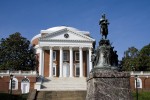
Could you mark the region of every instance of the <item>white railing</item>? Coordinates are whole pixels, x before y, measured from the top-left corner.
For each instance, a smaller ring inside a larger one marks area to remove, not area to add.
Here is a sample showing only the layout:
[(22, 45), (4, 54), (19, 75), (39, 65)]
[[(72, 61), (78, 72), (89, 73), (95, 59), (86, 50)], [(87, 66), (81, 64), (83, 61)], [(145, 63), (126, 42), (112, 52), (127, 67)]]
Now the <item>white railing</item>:
[(0, 75), (11, 75), (9, 74), (18, 75), (37, 75), (37, 72), (35, 71), (24, 71), (18, 70), (20, 71), (14, 71), (4, 70), (0, 70)]
[(150, 75), (150, 71), (132, 71), (131, 70), (130, 75)]

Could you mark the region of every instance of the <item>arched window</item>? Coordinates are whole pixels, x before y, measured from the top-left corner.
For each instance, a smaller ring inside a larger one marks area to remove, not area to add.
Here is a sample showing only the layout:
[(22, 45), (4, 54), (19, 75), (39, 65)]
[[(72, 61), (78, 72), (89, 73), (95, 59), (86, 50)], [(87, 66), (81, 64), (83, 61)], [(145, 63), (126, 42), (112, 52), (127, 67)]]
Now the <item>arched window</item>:
[(25, 78), (21, 81), (21, 88), (22, 94), (30, 92), (29, 91), (30, 87), (30, 83), (29, 79)]
[(29, 79), (25, 78), (22, 80), (22, 82), (27, 83), (29, 83)]
[[(137, 78), (137, 88), (142, 88), (142, 80), (139, 78)], [(135, 80), (135, 89), (136, 87), (136, 78)]]
[[(15, 78), (13, 78), (12, 81), (12, 90), (17, 90), (18, 88), (18, 80)], [(10, 79), (9, 85), (9, 89), (11, 89), (11, 81)]]

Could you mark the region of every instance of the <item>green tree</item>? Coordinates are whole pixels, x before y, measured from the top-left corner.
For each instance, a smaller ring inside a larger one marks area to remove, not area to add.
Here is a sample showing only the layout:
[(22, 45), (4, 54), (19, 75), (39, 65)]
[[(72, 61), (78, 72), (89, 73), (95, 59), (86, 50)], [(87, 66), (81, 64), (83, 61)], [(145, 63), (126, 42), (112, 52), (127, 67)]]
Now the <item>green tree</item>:
[(138, 57), (139, 53), (138, 49), (134, 47), (129, 47), (131, 48), (127, 48), (129, 49), (124, 52), (124, 56), (122, 60), (122, 70), (128, 71), (135, 70), (139, 70), (139, 66), (138, 68), (139, 64), (138, 65), (139, 61), (138, 63)]
[(138, 60), (139, 62), (139, 69), (143, 71), (150, 71), (150, 44), (147, 44), (149, 45), (144, 46), (140, 51)]
[(32, 46), (30, 46), (30, 41), (23, 37), (21, 35), (19, 32), (17, 32), (13, 34), (8, 37), (9, 38), (3, 39), (2, 37), (0, 44), (0, 69), (19, 70), (33, 70), (35, 69), (36, 61), (37, 63), (36, 58), (36, 57), (34, 53), (34, 50)]

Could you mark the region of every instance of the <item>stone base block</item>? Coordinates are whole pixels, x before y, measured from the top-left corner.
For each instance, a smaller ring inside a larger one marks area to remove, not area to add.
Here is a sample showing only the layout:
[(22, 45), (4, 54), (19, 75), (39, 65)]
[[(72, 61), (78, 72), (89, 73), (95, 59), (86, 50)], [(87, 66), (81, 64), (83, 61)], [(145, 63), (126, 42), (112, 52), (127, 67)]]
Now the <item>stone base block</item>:
[(109, 70), (95, 69), (97, 70), (92, 70), (88, 78), (87, 79), (88, 85), (87, 83), (88, 90), (87, 88), (87, 93), (86, 100), (132, 100), (131, 92), (130, 87), (130, 74), (126, 72), (121, 72)]

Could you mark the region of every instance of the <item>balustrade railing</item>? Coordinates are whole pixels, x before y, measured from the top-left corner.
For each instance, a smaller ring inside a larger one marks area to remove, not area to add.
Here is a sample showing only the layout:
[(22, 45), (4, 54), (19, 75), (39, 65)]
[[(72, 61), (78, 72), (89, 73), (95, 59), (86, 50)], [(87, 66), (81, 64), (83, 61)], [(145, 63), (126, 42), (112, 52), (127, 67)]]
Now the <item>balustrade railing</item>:
[(11, 74), (16, 75), (37, 75), (37, 72), (35, 71), (20, 71), (22, 70), (16, 71), (4, 70), (0, 70), (0, 75), (7, 75)]
[(132, 71), (131, 70), (130, 75), (150, 75), (150, 71)]

